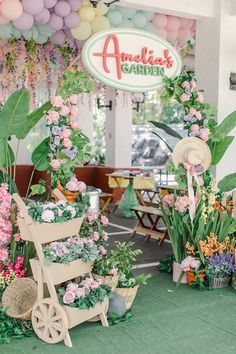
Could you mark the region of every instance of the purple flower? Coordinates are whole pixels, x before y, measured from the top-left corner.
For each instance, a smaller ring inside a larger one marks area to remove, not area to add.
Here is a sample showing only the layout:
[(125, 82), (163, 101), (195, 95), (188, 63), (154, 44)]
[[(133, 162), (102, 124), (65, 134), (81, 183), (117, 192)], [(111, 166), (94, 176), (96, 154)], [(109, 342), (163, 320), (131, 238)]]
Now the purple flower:
[(63, 153), (72, 160), (74, 160), (76, 156), (78, 151), (76, 147), (73, 147), (69, 148), (60, 150), (63, 152), (61, 153)]
[(55, 151), (56, 145), (54, 144), (50, 144), (50, 149), (53, 151)]
[(203, 124), (206, 125), (208, 124), (208, 119), (204, 119)]
[(52, 129), (52, 134), (54, 135), (58, 135), (59, 136), (61, 132), (61, 128), (56, 126), (53, 126)]
[(59, 136), (55, 136), (54, 141), (54, 145), (56, 145), (56, 146), (60, 144), (60, 137)]

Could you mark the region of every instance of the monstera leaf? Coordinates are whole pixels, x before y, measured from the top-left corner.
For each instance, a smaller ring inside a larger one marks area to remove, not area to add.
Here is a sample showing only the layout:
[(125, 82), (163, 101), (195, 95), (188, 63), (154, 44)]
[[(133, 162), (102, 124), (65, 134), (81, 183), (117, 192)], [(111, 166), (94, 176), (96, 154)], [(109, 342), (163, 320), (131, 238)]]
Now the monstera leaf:
[(7, 140), (7, 139), (0, 138), (0, 168), (2, 168), (6, 169), (11, 166), (13, 165), (15, 158), (14, 153), (12, 149)]
[(47, 171), (49, 168), (50, 167), (48, 158), (49, 150), (50, 137), (48, 137), (42, 141), (35, 149), (32, 154), (32, 161), (36, 170), (41, 171)]
[(236, 188), (236, 173), (232, 173), (234, 174), (230, 174), (223, 178), (218, 184), (218, 188), (219, 188), (221, 192), (227, 192), (231, 191)]
[(22, 131), (25, 125), (25, 121), (27, 116), (29, 112), (29, 103), (30, 97), (28, 92), (25, 88), (14, 92), (8, 99), (0, 112), (0, 138), (7, 138), (12, 135), (18, 135), (18, 133)]
[(150, 121), (150, 123), (154, 125), (156, 127), (162, 130), (163, 130), (169, 135), (180, 140), (182, 139), (182, 136), (180, 135), (175, 131), (165, 124), (158, 122), (154, 121)]
[(234, 137), (232, 136), (227, 136), (222, 140), (220, 141), (215, 144), (214, 151), (212, 159), (212, 165), (217, 165), (222, 158), (228, 148), (231, 144), (234, 139)]

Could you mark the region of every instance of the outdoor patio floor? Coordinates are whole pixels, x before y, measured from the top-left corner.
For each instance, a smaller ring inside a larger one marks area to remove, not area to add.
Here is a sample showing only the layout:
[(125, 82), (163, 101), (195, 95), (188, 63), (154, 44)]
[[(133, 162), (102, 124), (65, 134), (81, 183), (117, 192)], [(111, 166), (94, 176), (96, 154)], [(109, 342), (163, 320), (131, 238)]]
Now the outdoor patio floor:
[(166, 274), (160, 274), (150, 279), (147, 286), (140, 289), (132, 309), (132, 318), (125, 322), (105, 328), (98, 323), (85, 323), (75, 328), (70, 331), (74, 348), (68, 348), (64, 346), (63, 342), (55, 345), (49, 345), (41, 341), (34, 336), (29, 338), (14, 340), (9, 345), (0, 345), (0, 354), (42, 354), (46, 353), (53, 354), (122, 354), (198, 354), (235, 354), (236, 348), (235, 313), (236, 295), (230, 287), (219, 290), (202, 292), (184, 285), (176, 290), (170, 276)]

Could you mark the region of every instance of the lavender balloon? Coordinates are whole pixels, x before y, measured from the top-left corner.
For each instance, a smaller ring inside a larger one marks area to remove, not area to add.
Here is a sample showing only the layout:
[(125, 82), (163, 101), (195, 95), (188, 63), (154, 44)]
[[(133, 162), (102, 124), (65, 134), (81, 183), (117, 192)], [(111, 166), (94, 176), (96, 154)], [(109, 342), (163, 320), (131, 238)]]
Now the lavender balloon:
[(33, 26), (34, 22), (34, 17), (31, 15), (27, 13), (23, 12), (22, 16), (18, 19), (14, 21), (13, 22), (14, 26), (19, 30), (23, 31), (27, 31)]
[(54, 10), (57, 15), (61, 17), (65, 17), (69, 15), (71, 11), (71, 7), (69, 3), (68, 2), (63, 0), (59, 0), (56, 5), (54, 9)]
[(35, 22), (40, 25), (47, 24), (49, 21), (50, 17), (50, 13), (48, 9), (46, 8), (44, 8), (39, 14), (35, 15)]
[(49, 9), (53, 8), (56, 4), (57, 2), (57, 0), (44, 0), (45, 3), (44, 6)]
[(63, 19), (59, 16), (53, 13), (52, 13), (50, 17), (50, 19), (48, 23), (49, 26), (53, 29), (58, 30), (62, 29), (63, 25)]
[(64, 31), (60, 30), (61, 31), (58, 31), (54, 34), (53, 35), (50, 39), (53, 44), (63, 45), (62, 44), (64, 43), (65, 39), (65, 35)]
[(35, 15), (39, 14), (43, 10), (44, 6), (44, 0), (39, 0), (35, 1), (29, 0), (22, 0), (22, 3), (24, 11), (28, 13), (28, 14)]
[(80, 24), (80, 19), (79, 15), (75, 12), (71, 12), (68, 16), (64, 18), (64, 22), (66, 26), (70, 29), (77, 28)]
[(70, 4), (72, 12), (73, 11), (77, 11), (81, 8), (82, 4), (82, 1), (80, 0), (68, 0), (69, 5)]

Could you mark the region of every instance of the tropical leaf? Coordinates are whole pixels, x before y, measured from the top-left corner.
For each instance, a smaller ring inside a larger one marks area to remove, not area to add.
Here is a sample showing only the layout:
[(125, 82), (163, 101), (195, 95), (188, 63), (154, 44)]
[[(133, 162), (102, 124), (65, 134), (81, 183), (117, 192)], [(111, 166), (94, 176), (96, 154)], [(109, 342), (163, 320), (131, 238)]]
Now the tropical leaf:
[(12, 166), (15, 160), (14, 152), (13, 151), (7, 140), (8, 139), (4, 139), (0, 138), (0, 168), (6, 168), (6, 169), (11, 166)]
[(26, 118), (29, 112), (29, 103), (30, 97), (28, 92), (26, 89), (22, 89), (16, 91), (10, 96), (0, 112), (0, 138), (7, 138), (11, 135), (17, 135), (20, 130), (21, 132), (24, 126)]
[(220, 124), (217, 128), (217, 133), (222, 135), (224, 137), (228, 135), (236, 126), (236, 111), (234, 111), (225, 118)]
[(31, 158), (36, 170), (40, 171), (44, 171), (48, 170), (50, 166), (49, 163), (48, 155), (49, 153), (49, 149), (50, 137), (48, 137), (42, 141), (35, 149), (32, 154), (32, 158)]
[(152, 132), (153, 134), (157, 136), (160, 140), (164, 142), (164, 143), (171, 152), (173, 152), (173, 150), (170, 146), (160, 135), (155, 132)]
[(234, 139), (234, 137), (232, 136), (226, 136), (224, 139), (216, 143), (215, 146), (213, 155), (212, 160), (212, 165), (217, 165), (222, 158), (228, 148), (231, 144)]
[(154, 125), (156, 127), (160, 129), (165, 131), (167, 134), (180, 140), (182, 139), (182, 136), (181, 136), (175, 131), (165, 124), (158, 122), (154, 121), (150, 121), (150, 123)]
[(47, 102), (43, 104), (43, 105), (32, 112), (26, 117), (25, 123), (21, 131), (17, 132), (16, 137), (19, 139), (24, 139), (32, 128), (36, 125), (41, 118), (50, 110), (52, 106), (50, 101)]
[(0, 171), (0, 186), (3, 183), (7, 183), (9, 187), (8, 189), (10, 193), (10, 194), (19, 193), (15, 182), (8, 174), (2, 171)]
[(219, 188), (221, 192), (227, 192), (231, 191), (236, 188), (236, 173), (232, 173), (234, 174), (230, 174), (223, 178), (218, 184), (218, 188)]

